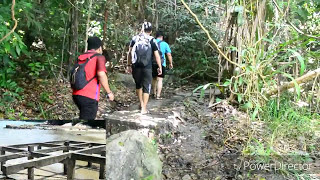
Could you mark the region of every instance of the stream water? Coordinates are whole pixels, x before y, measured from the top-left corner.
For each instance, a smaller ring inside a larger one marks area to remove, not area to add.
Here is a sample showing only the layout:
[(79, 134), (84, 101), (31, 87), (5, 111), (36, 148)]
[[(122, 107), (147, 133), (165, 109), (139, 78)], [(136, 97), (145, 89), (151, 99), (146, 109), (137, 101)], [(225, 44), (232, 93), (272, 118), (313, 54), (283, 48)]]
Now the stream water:
[(105, 143), (105, 135), (101, 133), (97, 132), (88, 132), (82, 131), (76, 132), (61, 130), (51, 130), (29, 129), (8, 129), (4, 127), (7, 125), (34, 125), (39, 124), (45, 122), (37, 122), (17, 121), (0, 121), (0, 146), (7, 145), (19, 144), (32, 143), (40, 142), (55, 141), (65, 140), (82, 141), (87, 141), (101, 143)]
[[(39, 142), (60, 141), (64, 140), (77, 141), (84, 141), (100, 143), (106, 143), (105, 132), (101, 131), (79, 131), (53, 130), (27, 129), (8, 129), (4, 127), (7, 125), (34, 125), (39, 124), (45, 122), (38, 122), (16, 121), (0, 121), (0, 146), (3, 146), (17, 144), (35, 143)], [(40, 168), (35, 170), (35, 179), (65, 179), (66, 177), (62, 175), (63, 169), (63, 165), (59, 163), (48, 166)], [(75, 178), (80, 179), (98, 179), (99, 173), (98, 165), (93, 164), (94, 170), (83, 167), (87, 164), (85, 162), (77, 161), (77, 165), (81, 165), (76, 169)], [(15, 179), (25, 179), (27, 174), (27, 170), (18, 172), (18, 174), (8, 176)], [(18, 159), (7, 161), (8, 164), (26, 161), (26, 157)], [(0, 173), (0, 179), (2, 179), (2, 173)]]

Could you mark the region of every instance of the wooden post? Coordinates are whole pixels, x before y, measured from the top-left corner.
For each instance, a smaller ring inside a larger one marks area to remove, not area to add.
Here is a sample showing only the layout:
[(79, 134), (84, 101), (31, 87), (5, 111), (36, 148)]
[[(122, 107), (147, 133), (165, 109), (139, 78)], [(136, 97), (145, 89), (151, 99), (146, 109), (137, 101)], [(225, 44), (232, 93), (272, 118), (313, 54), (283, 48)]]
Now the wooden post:
[[(88, 167), (92, 167), (92, 162), (88, 162), (87, 168)], [(90, 144), (89, 147), (90, 149), (92, 146), (92, 144)]]
[[(1, 155), (5, 155), (5, 150), (3, 150), (2, 146), (1, 148)], [(6, 162), (1, 162), (1, 171), (2, 169), (2, 168), (5, 163)]]
[[(30, 167), (32, 168), (28, 168), (28, 179), (30, 180), (34, 180), (34, 168)], [(28, 158), (28, 160), (34, 159), (33, 158), (31, 154), (32, 151), (34, 151), (34, 146), (29, 145), (28, 148), (28, 152), (29, 150), (30, 154)]]
[[(107, 162), (100, 164), (99, 177), (99, 179), (106, 179), (105, 165), (106, 163)], [(106, 151), (102, 151), (101, 154), (101, 156), (106, 156)]]
[[(68, 163), (67, 164), (68, 160), (66, 160), (66, 162), (65, 160), (63, 164), (64, 164), (63, 168), (64, 166), (64, 175), (67, 175)], [(66, 150), (63, 150), (64, 154), (65, 152), (69, 152), (69, 141), (66, 141), (64, 144), (65, 147), (66, 145)]]
[(72, 159), (73, 158), (69, 158), (66, 160), (67, 168), (67, 180), (73, 180), (74, 178), (75, 168), (76, 160)]

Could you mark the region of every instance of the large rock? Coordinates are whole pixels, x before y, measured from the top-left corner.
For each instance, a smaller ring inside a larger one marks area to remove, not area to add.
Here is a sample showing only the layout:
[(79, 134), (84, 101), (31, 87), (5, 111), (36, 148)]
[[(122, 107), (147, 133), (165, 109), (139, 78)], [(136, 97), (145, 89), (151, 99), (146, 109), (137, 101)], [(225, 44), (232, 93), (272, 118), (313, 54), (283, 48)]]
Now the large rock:
[(121, 179), (132, 180), (139, 180), (147, 178), (150, 179), (157, 180), (161, 179), (162, 163), (159, 158), (156, 147), (151, 143), (149, 139), (138, 131), (134, 130), (129, 130), (121, 133), (110, 136), (107, 140), (106, 147), (106, 180), (116, 180)]
[(116, 73), (115, 75), (116, 77), (116, 81), (119, 82), (124, 83), (122, 84), (130, 88), (135, 88), (135, 83), (133, 78), (131, 74)]

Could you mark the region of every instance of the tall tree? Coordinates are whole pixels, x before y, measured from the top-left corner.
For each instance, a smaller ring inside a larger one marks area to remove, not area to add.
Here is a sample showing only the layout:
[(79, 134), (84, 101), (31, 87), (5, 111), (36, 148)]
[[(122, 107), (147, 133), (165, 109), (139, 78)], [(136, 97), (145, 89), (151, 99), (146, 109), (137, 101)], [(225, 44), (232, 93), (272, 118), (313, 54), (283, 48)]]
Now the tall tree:
[(69, 46), (69, 58), (68, 69), (70, 68), (73, 63), (78, 51), (78, 31), (79, 21), (78, 17), (79, 15), (79, 11), (77, 7), (77, 0), (73, 0), (69, 1), (72, 3), (72, 8), (70, 14), (70, 27)]

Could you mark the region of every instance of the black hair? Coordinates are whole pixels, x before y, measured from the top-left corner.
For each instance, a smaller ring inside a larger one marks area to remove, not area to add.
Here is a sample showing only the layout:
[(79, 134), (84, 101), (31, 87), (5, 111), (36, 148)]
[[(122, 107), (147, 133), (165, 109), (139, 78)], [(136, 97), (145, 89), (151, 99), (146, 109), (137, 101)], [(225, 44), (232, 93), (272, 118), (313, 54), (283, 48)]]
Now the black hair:
[(148, 28), (143, 30), (145, 31), (143, 32), (150, 33), (152, 32), (152, 28)]
[(149, 22), (144, 22), (143, 25), (144, 32), (149, 33), (152, 31), (152, 24)]
[(164, 36), (162, 32), (161, 31), (157, 31), (156, 34), (156, 38), (160, 38), (158, 37)]
[(101, 42), (100, 38), (94, 36), (94, 37), (87, 38), (89, 39), (87, 40), (88, 46), (88, 50), (95, 49), (95, 50), (100, 48), (102, 45), (102, 40)]

